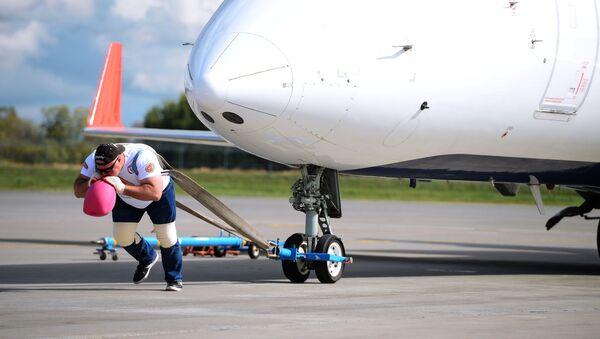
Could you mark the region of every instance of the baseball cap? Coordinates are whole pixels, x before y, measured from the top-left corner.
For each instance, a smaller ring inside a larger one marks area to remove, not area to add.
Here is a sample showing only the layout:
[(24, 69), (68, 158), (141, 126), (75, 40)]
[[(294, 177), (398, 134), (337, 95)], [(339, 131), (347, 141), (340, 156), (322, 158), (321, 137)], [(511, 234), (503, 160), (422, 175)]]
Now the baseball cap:
[(123, 145), (110, 143), (106, 143), (98, 146), (95, 153), (95, 163), (102, 166), (111, 163), (117, 156), (125, 151), (125, 147)]

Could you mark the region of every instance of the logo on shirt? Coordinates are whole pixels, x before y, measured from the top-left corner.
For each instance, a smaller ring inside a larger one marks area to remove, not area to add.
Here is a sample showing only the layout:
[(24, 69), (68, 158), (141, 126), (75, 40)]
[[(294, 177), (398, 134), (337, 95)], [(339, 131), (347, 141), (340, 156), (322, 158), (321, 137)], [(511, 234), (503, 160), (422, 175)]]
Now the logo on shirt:
[(127, 171), (129, 172), (127, 173), (133, 174), (134, 170), (133, 171), (133, 166), (128, 166)]
[(83, 167), (87, 170), (89, 168), (87, 162), (84, 162), (83, 165)]
[(153, 163), (149, 163), (145, 168), (145, 170), (148, 174), (149, 173), (153, 172), (154, 168), (154, 164)]

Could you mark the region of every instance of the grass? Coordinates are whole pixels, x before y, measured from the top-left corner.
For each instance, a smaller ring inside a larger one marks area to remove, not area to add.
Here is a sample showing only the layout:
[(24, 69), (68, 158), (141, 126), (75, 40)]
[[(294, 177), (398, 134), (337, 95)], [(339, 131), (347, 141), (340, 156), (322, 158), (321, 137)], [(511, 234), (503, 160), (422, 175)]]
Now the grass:
[[(422, 201), (455, 202), (500, 203), (533, 204), (534, 201), (527, 186), (522, 186), (517, 197), (503, 197), (488, 183), (445, 182), (447, 181), (419, 182), (414, 190), (408, 187), (408, 180), (348, 176), (340, 175), (341, 194), (343, 199)], [(290, 188), (300, 175), (297, 170), (277, 172), (254, 170), (193, 169), (183, 171), (216, 196), (244, 196), (288, 198), (291, 194)], [(68, 192), (72, 190), (72, 184), (80, 169), (80, 165), (27, 165), (7, 163), (0, 163), (0, 190), (57, 191)], [(546, 205), (579, 205), (582, 200), (574, 191), (558, 187), (551, 191), (542, 186), (542, 196)], [(183, 192), (178, 189), (178, 194)]]

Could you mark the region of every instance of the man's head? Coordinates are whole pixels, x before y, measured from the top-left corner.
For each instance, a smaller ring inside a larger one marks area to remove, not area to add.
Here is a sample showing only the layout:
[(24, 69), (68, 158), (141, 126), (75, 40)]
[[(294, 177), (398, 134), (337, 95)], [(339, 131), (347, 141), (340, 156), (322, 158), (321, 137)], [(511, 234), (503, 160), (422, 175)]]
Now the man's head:
[(113, 176), (118, 175), (124, 163), (122, 154), (125, 150), (125, 146), (111, 143), (106, 143), (98, 146), (95, 153), (95, 163), (96, 171), (100, 174), (104, 176)]

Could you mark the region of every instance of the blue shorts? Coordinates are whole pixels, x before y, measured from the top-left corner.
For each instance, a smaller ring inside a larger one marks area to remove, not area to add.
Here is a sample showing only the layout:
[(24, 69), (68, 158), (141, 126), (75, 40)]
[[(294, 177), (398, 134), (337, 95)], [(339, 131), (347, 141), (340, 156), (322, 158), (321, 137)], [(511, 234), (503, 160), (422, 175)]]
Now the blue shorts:
[(161, 199), (153, 202), (145, 208), (141, 209), (132, 206), (126, 203), (117, 195), (116, 202), (112, 212), (112, 216), (113, 222), (132, 222), (139, 223), (139, 222), (146, 211), (153, 224), (167, 224), (175, 221), (176, 217), (176, 201), (173, 181), (171, 180), (167, 187), (163, 191)]

